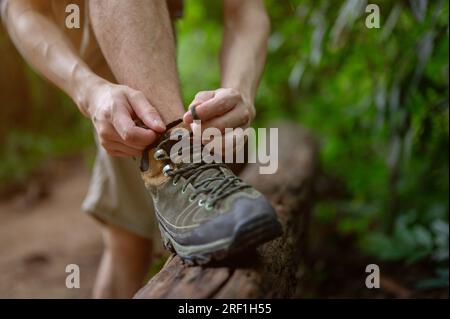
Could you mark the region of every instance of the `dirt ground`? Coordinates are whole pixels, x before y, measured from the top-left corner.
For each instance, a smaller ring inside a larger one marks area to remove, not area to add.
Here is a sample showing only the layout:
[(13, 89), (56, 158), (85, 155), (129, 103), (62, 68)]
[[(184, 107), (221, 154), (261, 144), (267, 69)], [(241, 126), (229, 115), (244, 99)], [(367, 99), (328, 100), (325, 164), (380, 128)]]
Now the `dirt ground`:
[[(67, 177), (52, 183), (51, 187), (43, 192), (39, 190), (31, 190), (26, 193), (0, 203), (0, 298), (86, 298), (90, 297), (97, 266), (101, 255), (102, 245), (99, 230), (94, 221), (80, 210), (80, 205), (87, 189), (89, 178), (88, 170), (80, 165)], [(67, 264), (77, 264), (80, 268), (80, 289), (68, 289), (65, 284), (67, 273), (65, 272)]]

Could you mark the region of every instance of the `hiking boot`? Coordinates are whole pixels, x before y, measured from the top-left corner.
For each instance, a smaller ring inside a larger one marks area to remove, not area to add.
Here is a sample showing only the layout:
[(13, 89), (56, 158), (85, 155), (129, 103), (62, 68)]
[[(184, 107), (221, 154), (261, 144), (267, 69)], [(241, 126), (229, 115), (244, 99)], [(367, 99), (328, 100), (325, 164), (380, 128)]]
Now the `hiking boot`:
[[(184, 132), (189, 129), (181, 123), (168, 130), (161, 138), (158, 144), (144, 151), (141, 161), (141, 171), (145, 184), (153, 199), (156, 214), (164, 243), (166, 248), (176, 253), (185, 261), (191, 264), (204, 264), (213, 259), (217, 260), (246, 249), (257, 246), (278, 237), (283, 231), (273, 208), (263, 195), (242, 181), (224, 164), (214, 163), (208, 164), (204, 162), (196, 163), (191, 161), (187, 163), (171, 160), (170, 155), (171, 148), (177, 141), (170, 140), (170, 134), (182, 128)], [(192, 135), (190, 132), (190, 148)]]

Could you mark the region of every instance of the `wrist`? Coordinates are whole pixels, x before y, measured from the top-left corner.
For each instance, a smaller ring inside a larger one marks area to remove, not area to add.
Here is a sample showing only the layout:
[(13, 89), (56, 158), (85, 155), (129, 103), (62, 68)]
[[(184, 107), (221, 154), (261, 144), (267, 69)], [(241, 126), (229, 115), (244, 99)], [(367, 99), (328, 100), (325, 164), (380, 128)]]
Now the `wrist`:
[(98, 76), (94, 73), (84, 68), (75, 68), (71, 84), (72, 89), (71, 96), (74, 101), (82, 114), (87, 117), (90, 118), (94, 110), (91, 109), (92, 105), (90, 102), (92, 96), (95, 90), (101, 85), (108, 83), (106, 80)]
[(252, 89), (247, 86), (249, 85), (245, 85), (238, 83), (231, 83), (226, 82), (222, 83), (222, 88), (228, 88), (236, 90), (241, 96), (243, 100), (247, 103), (251, 105), (253, 105), (254, 101), (254, 94), (252, 93)]

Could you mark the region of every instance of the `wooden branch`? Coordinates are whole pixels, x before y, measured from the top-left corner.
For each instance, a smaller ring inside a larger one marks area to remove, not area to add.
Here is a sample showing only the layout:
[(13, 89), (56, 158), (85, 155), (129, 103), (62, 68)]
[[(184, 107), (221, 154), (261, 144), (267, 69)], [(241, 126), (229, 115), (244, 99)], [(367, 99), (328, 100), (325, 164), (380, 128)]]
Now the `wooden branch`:
[(300, 285), (303, 263), (303, 257), (307, 249), (306, 236), (309, 217), (313, 202), (313, 180), (317, 171), (317, 158), (318, 148), (315, 139), (304, 129), (295, 124), (289, 123), (282, 123), (271, 127), (279, 127), (279, 161), (278, 171), (271, 175), (260, 175), (258, 168), (259, 164), (248, 164), (240, 176), (268, 197), (276, 209), (284, 231), (283, 236), (258, 248), (256, 252), (248, 252), (229, 260), (211, 265), (190, 267), (183, 264), (180, 258), (174, 255), (170, 257), (160, 272), (156, 275), (136, 294), (135, 298), (285, 298), (294, 297)]

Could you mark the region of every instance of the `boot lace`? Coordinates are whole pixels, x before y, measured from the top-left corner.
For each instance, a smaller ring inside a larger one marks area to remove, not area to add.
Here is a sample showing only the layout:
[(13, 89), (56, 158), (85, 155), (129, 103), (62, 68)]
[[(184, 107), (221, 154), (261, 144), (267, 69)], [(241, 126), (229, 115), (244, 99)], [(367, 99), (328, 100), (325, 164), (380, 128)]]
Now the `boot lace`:
[[(194, 201), (199, 195), (204, 194), (207, 198), (199, 200), (199, 205), (203, 206), (208, 210), (212, 209), (220, 200), (243, 189), (251, 187), (246, 184), (238, 177), (233, 174), (226, 174), (222, 168), (229, 172), (229, 168), (224, 164), (220, 163), (206, 163), (202, 161), (199, 163), (183, 163), (177, 164), (174, 168), (171, 164), (171, 159), (162, 147), (169, 142), (169, 138), (163, 140), (156, 146), (155, 159), (169, 163), (163, 169), (164, 174), (173, 178), (173, 184), (176, 185), (183, 176), (186, 181), (182, 188), (182, 193), (186, 193), (186, 189), (189, 184), (195, 189), (189, 200)], [(205, 172), (212, 169), (216, 171), (213, 175), (202, 178), (198, 178)]]

